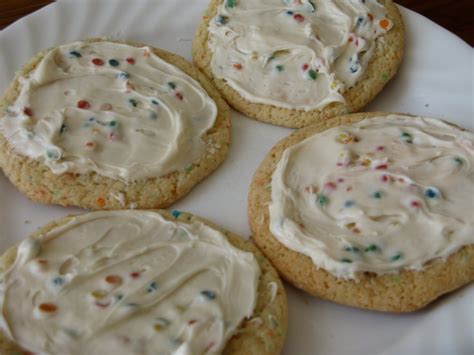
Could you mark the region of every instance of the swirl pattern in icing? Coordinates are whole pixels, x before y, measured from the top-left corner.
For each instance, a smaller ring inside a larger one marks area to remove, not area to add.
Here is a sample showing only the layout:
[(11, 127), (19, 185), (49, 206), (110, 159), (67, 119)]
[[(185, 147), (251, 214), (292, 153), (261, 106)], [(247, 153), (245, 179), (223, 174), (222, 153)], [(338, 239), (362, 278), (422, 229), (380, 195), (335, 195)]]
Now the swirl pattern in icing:
[(328, 271), (338, 277), (354, 278), (359, 271), (380, 274), (395, 272), (405, 269), (420, 270), (426, 262), (438, 258), (445, 258), (463, 246), (474, 242), (474, 134), (435, 119), (393, 115), (366, 119), (351, 126), (336, 127), (314, 135), (285, 150), (272, 176), (272, 199), (269, 208), (271, 233), (288, 248), (310, 256), (315, 265)]
[(201, 136), (213, 126), (217, 115), (217, 107), (199, 83), (176, 67), (157, 56), (150, 47), (135, 47), (130, 45), (110, 42), (73, 42), (53, 49), (47, 53), (28, 76), (19, 78), (19, 95), (0, 121), (0, 130), (16, 152), (46, 164), (56, 175), (66, 172), (85, 173), (94, 172), (113, 179), (129, 181), (162, 176), (186, 167), (200, 158), (206, 148)]

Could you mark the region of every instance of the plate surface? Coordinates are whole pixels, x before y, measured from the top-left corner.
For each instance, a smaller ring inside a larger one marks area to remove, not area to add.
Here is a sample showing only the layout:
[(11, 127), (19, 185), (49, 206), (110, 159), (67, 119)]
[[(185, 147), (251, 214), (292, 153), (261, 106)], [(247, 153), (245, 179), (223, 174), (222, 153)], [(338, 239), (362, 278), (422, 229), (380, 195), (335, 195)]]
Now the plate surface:
[[(354, 309), (315, 299), (288, 285), (290, 321), (289, 332), (284, 355), (327, 354), (362, 354), (435, 354), (474, 354), (474, 285), (470, 285), (438, 301), (423, 311), (407, 315), (382, 314)], [(207, 4), (206, 0), (183, 1), (167, 0), (63, 0), (48, 6), (18, 21), (0, 33), (0, 91), (4, 90), (22, 64), (40, 50), (66, 42), (88, 37), (103, 36), (139, 41), (171, 51), (191, 60), (191, 41), (196, 27)], [(418, 14), (402, 8), (407, 34), (406, 54), (398, 75), (366, 109), (373, 110), (404, 112), (443, 118), (473, 131), (473, 49), (459, 38)], [(246, 214), (246, 201), (248, 188), (253, 173), (268, 150), (279, 140), (289, 134), (291, 130), (253, 121), (233, 111), (232, 118), (232, 144), (228, 157), (222, 166), (173, 207), (203, 216), (243, 236), (250, 235)], [(0, 252), (19, 241), (48, 221), (81, 210), (34, 204), (21, 195), (0, 172)]]

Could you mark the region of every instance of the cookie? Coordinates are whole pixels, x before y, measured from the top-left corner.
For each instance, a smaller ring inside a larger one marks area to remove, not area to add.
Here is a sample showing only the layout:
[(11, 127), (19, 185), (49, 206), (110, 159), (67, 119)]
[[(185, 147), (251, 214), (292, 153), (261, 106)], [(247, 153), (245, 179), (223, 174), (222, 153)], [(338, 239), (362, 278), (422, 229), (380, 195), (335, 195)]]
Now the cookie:
[(226, 103), (202, 73), (181, 57), (163, 50), (131, 42), (91, 39), (71, 43), (41, 52), (32, 59), (19, 71), (0, 102), (0, 166), (14, 185), (33, 201), (38, 202), (95, 209), (158, 208), (168, 206), (185, 195), (198, 183), (218, 167), (226, 156), (230, 140), (230, 111)]
[(285, 291), (275, 270), (253, 244), (202, 219), (176, 211), (99, 211), (77, 216), (70, 216), (46, 225), (17, 246), (10, 249), (1, 257), (2, 284), (2, 330), (0, 344), (0, 352), (11, 354), (21, 351), (57, 353), (77, 352), (78, 347), (89, 354), (110, 353), (119, 354), (185, 351), (194, 353), (219, 352), (226, 354), (278, 354), (282, 349), (287, 327), (287, 303)]
[(391, 0), (379, 1), (341, 1), (263, 2), (259, 0), (246, 0), (236, 1), (211, 0), (195, 35), (193, 43), (193, 61), (212, 81), (229, 104), (237, 110), (250, 117), (260, 121), (283, 126), (299, 128), (339, 115), (359, 111), (375, 97), (395, 74), (403, 56), (404, 46), (404, 25), (398, 9)]
[(252, 180), (248, 201), (248, 214), (254, 240), (262, 252), (267, 256), (283, 278), (297, 287), (315, 296), (342, 304), (379, 311), (402, 312), (413, 311), (423, 307), (440, 296), (474, 280), (474, 223), (472, 213), (473, 174), (474, 158), (472, 150), (474, 134), (439, 120), (399, 114), (379, 113), (360, 113), (335, 118), (297, 131), (274, 146), (260, 165)]

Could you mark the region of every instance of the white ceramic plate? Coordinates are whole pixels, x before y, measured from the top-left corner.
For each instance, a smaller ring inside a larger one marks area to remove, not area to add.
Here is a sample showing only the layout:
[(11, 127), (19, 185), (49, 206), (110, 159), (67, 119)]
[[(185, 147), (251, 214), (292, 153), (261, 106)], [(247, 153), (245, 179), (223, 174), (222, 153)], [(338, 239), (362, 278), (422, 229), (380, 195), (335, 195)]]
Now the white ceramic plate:
[[(314, 299), (287, 285), (289, 299), (289, 331), (284, 354), (352, 354), (426, 354), (474, 354), (474, 284), (441, 299), (423, 311), (408, 315), (384, 314), (354, 309)], [(191, 60), (191, 40), (208, 0), (64, 0), (51, 5), (18, 21), (0, 33), (0, 91), (4, 90), (17, 69), (38, 51), (51, 46), (91, 36), (104, 36), (141, 41), (177, 53)], [(398, 75), (366, 110), (375, 110), (406, 112), (443, 118), (473, 130), (473, 49), (463, 41), (420, 15), (402, 8), (402, 14), (406, 23), (407, 41), (405, 58)], [(291, 130), (256, 122), (234, 112), (232, 118), (232, 147), (224, 164), (174, 207), (206, 217), (243, 236), (250, 235), (246, 214), (247, 191), (253, 173), (268, 150), (280, 139), (289, 134)], [(0, 252), (21, 240), (47, 221), (79, 210), (34, 204), (21, 195), (0, 172)]]

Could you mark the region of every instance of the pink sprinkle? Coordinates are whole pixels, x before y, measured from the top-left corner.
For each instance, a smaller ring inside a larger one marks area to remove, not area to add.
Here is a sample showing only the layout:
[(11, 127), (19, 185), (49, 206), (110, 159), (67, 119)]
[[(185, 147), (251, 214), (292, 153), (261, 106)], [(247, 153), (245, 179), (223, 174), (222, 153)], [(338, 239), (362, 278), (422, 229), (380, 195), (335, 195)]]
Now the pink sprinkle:
[(405, 182), (403, 178), (399, 178), (398, 181), (404, 183)]
[(354, 234), (360, 234), (360, 230), (357, 228), (353, 228), (352, 231)]
[(336, 165), (339, 166), (343, 166), (343, 163), (338, 162)]
[(110, 303), (105, 303), (95, 302), (95, 305), (101, 308), (106, 308), (108, 307)]
[(385, 147), (384, 149), (384, 146), (379, 146), (375, 149), (378, 151), (384, 151)]
[(339, 183), (343, 183), (345, 181), (344, 178), (338, 178), (337, 181)]
[(383, 170), (387, 169), (388, 165), (387, 167), (387, 164), (381, 164), (375, 167), (376, 170)]
[(108, 139), (111, 141), (117, 141), (119, 138), (117, 133), (115, 132), (110, 132), (108, 136)]
[(417, 201), (412, 201), (410, 205), (412, 206), (410, 207), (416, 208), (420, 208), (421, 206), (421, 204)]
[(391, 178), (387, 175), (382, 175), (381, 180), (384, 182), (388, 182), (390, 179)]
[(135, 59), (131, 57), (128, 57), (126, 60), (128, 63), (133, 65), (134, 63), (135, 65)]
[(296, 21), (301, 23), (302, 22), (306, 19), (300, 14), (295, 14), (293, 17)]
[(335, 183), (331, 182), (328, 182), (324, 184), (324, 188), (325, 188), (329, 190), (335, 190), (337, 189), (337, 185)]
[(302, 67), (303, 71), (305, 71), (309, 69), (309, 64), (305, 63)]
[(183, 96), (180, 92), (176, 92), (175, 96), (180, 100), (183, 100)]
[(346, 189), (347, 193), (348, 192), (352, 191), (352, 187), (350, 186), (349, 185)]

